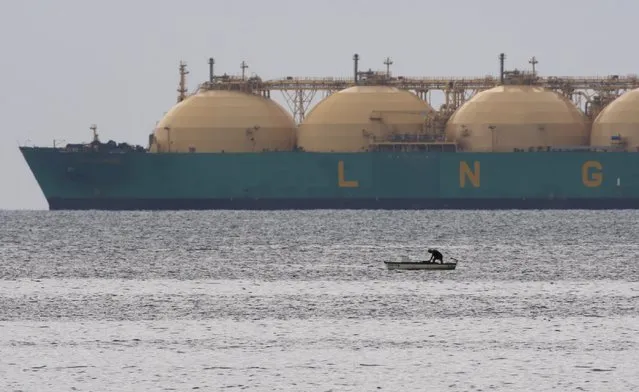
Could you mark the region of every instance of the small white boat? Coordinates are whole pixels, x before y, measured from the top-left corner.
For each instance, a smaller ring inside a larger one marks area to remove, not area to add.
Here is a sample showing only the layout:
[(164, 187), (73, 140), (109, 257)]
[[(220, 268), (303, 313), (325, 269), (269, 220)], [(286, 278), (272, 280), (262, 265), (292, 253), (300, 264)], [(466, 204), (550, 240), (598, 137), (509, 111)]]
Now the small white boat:
[(388, 270), (453, 270), (456, 268), (457, 262), (453, 263), (442, 263), (422, 261), (412, 261), (406, 256), (402, 256), (401, 261), (391, 262), (393, 261), (384, 261), (385, 265), (386, 265)]

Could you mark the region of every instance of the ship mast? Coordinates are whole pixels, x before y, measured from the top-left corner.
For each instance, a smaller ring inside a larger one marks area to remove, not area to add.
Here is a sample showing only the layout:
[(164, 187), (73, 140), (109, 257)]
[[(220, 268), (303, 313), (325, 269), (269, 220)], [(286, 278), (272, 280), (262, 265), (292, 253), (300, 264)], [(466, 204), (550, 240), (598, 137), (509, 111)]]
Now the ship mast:
[(212, 84), (214, 80), (214, 66), (215, 62), (214, 58), (209, 58), (209, 83), (211, 83)]
[(532, 69), (533, 77), (537, 76), (536, 75), (536, 64), (538, 64), (539, 63), (535, 56), (533, 56), (529, 61), (530, 64), (532, 64)]
[(394, 64), (393, 63), (393, 61), (389, 58), (391, 57), (387, 57), (384, 62), (384, 63), (386, 66), (386, 75), (387, 79), (390, 79), (390, 65)]
[(95, 143), (99, 143), (99, 140), (97, 130), (97, 125), (93, 124), (90, 128), (93, 134), (93, 142)]
[(186, 75), (190, 73), (189, 72), (186, 68), (186, 63), (182, 62), (181, 60), (179, 67), (180, 78), (179, 87), (177, 91), (179, 93), (177, 101), (178, 103), (182, 101), (186, 98), (187, 89), (186, 84)]
[(499, 58), (500, 64), (500, 85), (503, 85), (504, 83), (504, 67), (505, 59), (506, 57), (504, 53), (501, 53), (498, 58)]
[(241, 65), (240, 63), (240, 67), (242, 70), (242, 80), (245, 80), (245, 70), (250, 67), (244, 62), (246, 61), (242, 61)]

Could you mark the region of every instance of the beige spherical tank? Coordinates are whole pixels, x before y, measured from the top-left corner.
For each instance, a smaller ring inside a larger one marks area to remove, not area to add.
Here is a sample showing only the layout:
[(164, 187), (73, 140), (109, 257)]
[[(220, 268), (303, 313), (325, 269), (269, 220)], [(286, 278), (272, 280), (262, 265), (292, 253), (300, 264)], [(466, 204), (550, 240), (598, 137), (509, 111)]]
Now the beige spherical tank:
[(604, 108), (598, 115), (593, 123), (591, 135), (591, 146), (602, 146), (625, 145), (625, 149), (635, 151), (639, 151), (639, 88), (625, 93)]
[(380, 141), (392, 135), (416, 135), (424, 132), (424, 126), (427, 116), (434, 111), (425, 101), (408, 91), (386, 86), (356, 86), (334, 93), (316, 105), (298, 128), (297, 141), (298, 147), (310, 152), (353, 152), (368, 151), (371, 141)]
[(173, 107), (158, 124), (154, 132), (154, 142), (151, 147), (152, 152), (232, 152), (275, 151), (289, 151), (294, 148), (296, 126), (292, 116), (273, 100), (256, 95), (233, 91), (223, 91), (214, 90), (196, 93)]
[(549, 146), (556, 147), (584, 146), (589, 144), (589, 128), (585, 115), (568, 99), (552, 91), (537, 86), (500, 86), (480, 92), (459, 108), (449, 120), (446, 126), (446, 136), (449, 141), (456, 141), (464, 151), (491, 152), (511, 152), (516, 149), (545, 148)]

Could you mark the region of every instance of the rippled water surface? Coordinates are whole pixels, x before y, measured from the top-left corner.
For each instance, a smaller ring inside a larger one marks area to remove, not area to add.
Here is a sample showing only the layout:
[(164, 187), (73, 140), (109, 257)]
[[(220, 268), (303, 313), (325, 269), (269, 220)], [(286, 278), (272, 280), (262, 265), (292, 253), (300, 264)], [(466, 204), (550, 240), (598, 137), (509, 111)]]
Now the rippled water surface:
[[(639, 387), (639, 212), (624, 211), (394, 212), (352, 211), (294, 212), (0, 212), (0, 391), (214, 390), (359, 391), (379, 390), (512, 391), (638, 391)], [(429, 246), (461, 261), (455, 271), (387, 271), (382, 263), (404, 254), (420, 260)]]

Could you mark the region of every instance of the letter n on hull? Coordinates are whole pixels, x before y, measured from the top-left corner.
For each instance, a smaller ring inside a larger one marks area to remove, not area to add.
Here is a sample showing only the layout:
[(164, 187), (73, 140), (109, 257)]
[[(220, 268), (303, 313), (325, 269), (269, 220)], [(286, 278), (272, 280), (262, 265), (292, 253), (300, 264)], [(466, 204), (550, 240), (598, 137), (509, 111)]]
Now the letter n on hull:
[(466, 181), (469, 181), (472, 186), (476, 188), (480, 188), (480, 161), (473, 161), (473, 168), (472, 170), (466, 161), (460, 161), (459, 178), (459, 182), (460, 188), (466, 188)]

